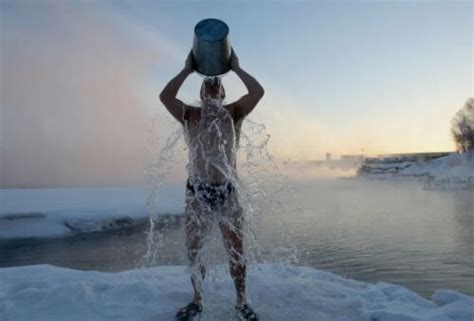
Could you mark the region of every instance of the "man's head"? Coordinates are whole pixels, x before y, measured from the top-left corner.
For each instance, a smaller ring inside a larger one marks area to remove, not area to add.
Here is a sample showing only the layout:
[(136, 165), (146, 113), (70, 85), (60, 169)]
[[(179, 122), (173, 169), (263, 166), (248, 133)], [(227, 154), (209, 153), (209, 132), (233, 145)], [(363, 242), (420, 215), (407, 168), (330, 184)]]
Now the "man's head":
[(220, 80), (221, 79), (217, 77), (213, 77), (211, 78), (205, 78), (203, 82), (201, 87), (200, 96), (202, 101), (214, 100), (218, 100), (221, 104), (225, 98), (225, 91)]

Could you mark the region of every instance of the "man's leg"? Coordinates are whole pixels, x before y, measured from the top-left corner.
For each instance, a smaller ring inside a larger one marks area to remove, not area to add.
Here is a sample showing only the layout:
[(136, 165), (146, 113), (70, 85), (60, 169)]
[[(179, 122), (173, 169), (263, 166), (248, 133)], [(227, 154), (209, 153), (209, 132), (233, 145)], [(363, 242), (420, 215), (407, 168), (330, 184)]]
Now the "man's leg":
[(246, 288), (245, 284), (246, 278), (246, 265), (244, 255), (244, 249), (243, 238), (244, 234), (243, 227), (243, 212), (239, 205), (237, 199), (234, 194), (234, 201), (230, 202), (230, 208), (228, 207), (223, 211), (220, 223), (220, 227), (225, 245), (229, 258), (230, 271), (236, 290), (236, 310), (240, 319), (250, 321), (259, 321), (259, 317), (250, 306), (246, 303)]
[[(243, 236), (241, 216), (241, 209), (239, 209), (240, 213), (230, 213), (230, 217), (224, 213), (223, 218), (219, 225), (223, 238), (225, 247), (229, 257), (230, 272), (236, 289), (237, 306), (243, 306), (246, 302), (245, 289), (246, 267), (244, 259), (243, 246)], [(237, 220), (233, 215), (238, 215)]]
[(186, 210), (186, 240), (187, 252), (191, 270), (191, 280), (194, 291), (193, 303), (200, 305), (202, 305), (202, 282), (206, 273), (205, 267), (201, 261), (201, 251), (204, 238), (209, 229), (209, 223), (204, 216), (198, 203), (195, 199), (191, 199), (187, 205)]

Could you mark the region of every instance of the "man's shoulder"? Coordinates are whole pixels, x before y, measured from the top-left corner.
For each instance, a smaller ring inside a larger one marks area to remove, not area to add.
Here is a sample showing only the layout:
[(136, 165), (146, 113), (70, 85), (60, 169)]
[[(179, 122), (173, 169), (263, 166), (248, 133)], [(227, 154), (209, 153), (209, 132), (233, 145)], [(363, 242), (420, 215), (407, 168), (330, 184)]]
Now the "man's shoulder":
[(224, 106), (224, 108), (228, 111), (232, 118), (234, 122), (234, 123), (238, 124), (237, 123), (242, 121), (244, 117), (240, 111), (240, 106), (238, 102), (239, 101), (237, 101)]
[(201, 108), (193, 106), (187, 105), (186, 104), (184, 119), (188, 121), (194, 121), (199, 120), (201, 113)]

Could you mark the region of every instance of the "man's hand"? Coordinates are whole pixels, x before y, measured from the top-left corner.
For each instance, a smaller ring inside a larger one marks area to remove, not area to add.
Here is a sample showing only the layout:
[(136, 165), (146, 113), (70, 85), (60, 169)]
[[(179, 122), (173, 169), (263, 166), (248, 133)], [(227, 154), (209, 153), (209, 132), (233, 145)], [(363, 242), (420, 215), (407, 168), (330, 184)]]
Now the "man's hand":
[(185, 62), (185, 68), (184, 66), (185, 71), (189, 72), (190, 73), (194, 72), (194, 63), (193, 58), (192, 51), (190, 51)]
[(240, 67), (239, 63), (239, 59), (236, 54), (234, 50), (232, 49), (230, 64), (231, 65), (231, 69), (235, 71), (236, 69), (237, 71)]

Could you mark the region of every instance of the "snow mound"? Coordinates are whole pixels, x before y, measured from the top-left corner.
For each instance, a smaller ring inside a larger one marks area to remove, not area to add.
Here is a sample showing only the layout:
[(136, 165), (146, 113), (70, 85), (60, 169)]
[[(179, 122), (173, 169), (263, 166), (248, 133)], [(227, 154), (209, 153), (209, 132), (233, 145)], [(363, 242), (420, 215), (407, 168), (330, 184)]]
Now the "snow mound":
[(373, 163), (369, 162), (364, 163), (358, 171), (358, 175), (366, 178), (387, 179), (419, 178), (428, 189), (474, 189), (474, 152), (460, 154), (458, 153), (452, 153), (448, 155), (427, 161), (421, 162), (410, 161), (396, 162), (386, 162), (382, 161)]
[(398, 174), (408, 176), (420, 176), (425, 175), (434, 178), (439, 179), (455, 177), (462, 178), (474, 178), (474, 152), (461, 154), (455, 153), (426, 162), (419, 163), (415, 163), (403, 170)]
[[(0, 320), (5, 321), (83, 321), (108, 320), (121, 321), (174, 321), (175, 312), (191, 300), (191, 287), (185, 266), (164, 266), (113, 273), (71, 270), (47, 265), (32, 266), (0, 269)], [(474, 298), (449, 290), (439, 290), (434, 293), (432, 300), (428, 300), (409, 290), (400, 286), (384, 283), (370, 284), (348, 279), (329, 273), (306, 267), (271, 265), (263, 265), (249, 271), (248, 286), (252, 305), (261, 316), (261, 320), (282, 321), (294, 320), (305, 321), (473, 321)], [(232, 283), (223, 266), (221, 274), (206, 286), (206, 307), (200, 321), (219, 320), (236, 320), (233, 308), (234, 295)]]

